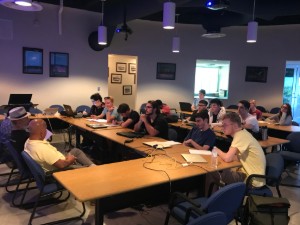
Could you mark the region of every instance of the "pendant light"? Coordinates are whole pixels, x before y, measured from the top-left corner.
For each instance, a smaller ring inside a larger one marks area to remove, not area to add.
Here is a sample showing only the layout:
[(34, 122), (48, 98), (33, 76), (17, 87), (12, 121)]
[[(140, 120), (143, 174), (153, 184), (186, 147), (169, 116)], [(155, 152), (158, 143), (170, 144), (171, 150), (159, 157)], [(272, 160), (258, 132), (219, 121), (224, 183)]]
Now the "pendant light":
[(102, 25), (98, 26), (98, 44), (101, 45), (106, 45), (107, 43), (107, 27), (103, 25), (104, 23), (104, 2), (107, 0), (101, 0), (102, 4), (102, 17), (101, 24)]
[(36, 2), (32, 2), (32, 0), (0, 0), (0, 5), (2, 5), (9, 8), (22, 11), (41, 11), (43, 8), (40, 4)]
[[(173, 37), (172, 44), (172, 52), (175, 53), (179, 53), (180, 51), (180, 38), (178, 34), (178, 27), (176, 30), (176, 35), (177, 36)], [(176, 14), (177, 23), (178, 25), (178, 20), (179, 14)]]
[(255, 20), (254, 22), (255, 14), (255, 0), (254, 0), (253, 7), (253, 15), (252, 22), (251, 20), (248, 24), (247, 33), (247, 43), (255, 43), (257, 40), (257, 34), (258, 24)]
[(174, 29), (175, 27), (175, 12), (176, 4), (172, 2), (169, 1), (164, 3), (163, 14), (163, 28), (166, 29)]
[(16, 4), (20, 6), (28, 7), (32, 6), (32, 0), (16, 0), (15, 3)]

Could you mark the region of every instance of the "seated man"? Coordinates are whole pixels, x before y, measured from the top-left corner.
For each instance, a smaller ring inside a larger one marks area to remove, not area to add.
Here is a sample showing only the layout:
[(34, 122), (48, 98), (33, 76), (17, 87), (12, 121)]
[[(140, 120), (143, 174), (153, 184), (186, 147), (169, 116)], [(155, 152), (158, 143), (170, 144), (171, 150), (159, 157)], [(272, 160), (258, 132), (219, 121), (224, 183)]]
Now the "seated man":
[(104, 108), (101, 95), (98, 93), (92, 94), (90, 98), (93, 104), (89, 113), (92, 116), (93, 115), (97, 116), (101, 114)]
[(117, 110), (117, 111), (122, 117), (123, 121), (118, 122), (119, 125), (123, 127), (126, 127), (132, 129), (134, 128), (134, 126), (139, 120), (140, 115), (135, 111), (130, 109), (129, 105), (125, 103), (121, 104), (120, 104)]
[(207, 108), (208, 102), (205, 100), (200, 100), (198, 104), (198, 109), (193, 111), (192, 115), (186, 119), (190, 121), (195, 121), (195, 115), (199, 113), (204, 110), (207, 112)]
[(162, 114), (166, 115), (170, 115), (170, 107), (166, 104), (164, 103), (159, 99), (157, 100), (156, 101), (159, 107)]
[(249, 112), (250, 103), (246, 100), (240, 100), (238, 104), (238, 114), (240, 115), (243, 127), (244, 128), (250, 130), (254, 133), (258, 133), (259, 131), (259, 125), (257, 120), (255, 116), (252, 116)]
[(75, 148), (71, 149), (70, 151), (63, 154), (59, 151), (47, 141), (43, 139), (45, 139), (47, 131), (45, 121), (41, 119), (35, 119), (30, 122), (28, 127), (30, 135), (28, 139), (25, 144), (25, 150), (37, 163), (41, 165), (45, 172), (52, 171), (59, 169), (70, 168), (76, 168), (84, 166), (94, 166), (93, 162), (79, 149)]
[(249, 112), (251, 115), (256, 116), (257, 120), (262, 120), (262, 112), (256, 108), (256, 101), (253, 99), (249, 101), (250, 105)]
[(226, 109), (223, 106), (222, 101), (216, 98), (210, 101), (210, 108), (208, 113), (209, 115), (209, 124), (211, 125), (217, 123), (221, 124), (223, 115), (227, 114), (226, 113)]
[(214, 147), (216, 137), (215, 134), (210, 128), (209, 121), (208, 123), (209, 117), (206, 109), (195, 115), (196, 126), (192, 128), (192, 129), (188, 134), (183, 143), (184, 145), (192, 147), (196, 149), (205, 150), (210, 150)]
[(99, 116), (94, 115), (90, 117), (97, 119), (101, 119), (105, 117), (106, 117), (107, 123), (111, 123), (114, 121), (112, 120), (121, 121), (120, 115), (118, 114), (117, 109), (114, 105), (114, 101), (113, 97), (109, 96), (104, 98), (105, 106), (105, 107), (102, 112)]
[[(201, 100), (205, 100), (206, 102), (205, 98), (206, 92), (204, 89), (200, 89), (202, 90), (199, 90), (199, 98), (195, 98), (191, 107), (191, 109), (192, 111), (197, 110), (197, 107), (199, 103)], [(208, 105), (208, 102), (207, 103)]]
[[(223, 182), (227, 184), (241, 181), (245, 181), (248, 176), (252, 174), (256, 174), (265, 175), (266, 164), (266, 160), (265, 155), (260, 145), (256, 139), (246, 130), (242, 128), (241, 120), (238, 114), (234, 113), (228, 113), (224, 115), (222, 125), (224, 134), (232, 136), (233, 138), (231, 145), (229, 149), (226, 153), (221, 150), (217, 148), (216, 149), (221, 159), (226, 162), (239, 161), (241, 162), (242, 166), (241, 168), (236, 168), (223, 170), (223, 172), (219, 174), (217, 172), (213, 173), (214, 180), (217, 181), (221, 178)], [(265, 183), (265, 179), (255, 178), (252, 183), (252, 187), (262, 187)]]
[(20, 153), (24, 150), (24, 145), (29, 136), (29, 134), (26, 130), (29, 123), (29, 117), (30, 113), (26, 112), (25, 108), (23, 107), (18, 107), (11, 109), (9, 112), (9, 118), (12, 124), (12, 129), (10, 137), (10, 141), (12, 145), (15, 149), (17, 151)]
[(144, 131), (150, 135), (151, 136), (157, 136), (166, 139), (168, 139), (168, 124), (166, 120), (162, 114), (161, 116), (160, 110), (158, 106), (156, 101), (149, 101), (146, 105), (146, 110), (145, 114), (140, 115), (140, 120), (136, 123), (134, 127), (134, 131), (139, 132), (144, 132)]

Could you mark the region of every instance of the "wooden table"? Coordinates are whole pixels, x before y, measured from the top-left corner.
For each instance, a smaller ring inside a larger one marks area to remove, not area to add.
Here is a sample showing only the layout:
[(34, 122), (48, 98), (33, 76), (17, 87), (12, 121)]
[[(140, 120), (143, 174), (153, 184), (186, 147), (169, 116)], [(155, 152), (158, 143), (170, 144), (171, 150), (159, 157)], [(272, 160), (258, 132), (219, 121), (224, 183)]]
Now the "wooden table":
[[(262, 116), (266, 118), (270, 117), (275, 115), (275, 114), (264, 112), (262, 112)], [(236, 109), (226, 109), (226, 112), (233, 112), (238, 113), (238, 110)]]
[[(133, 206), (131, 205), (142, 203), (146, 200), (157, 198), (164, 198), (168, 196), (168, 193), (175, 191), (180, 184), (186, 187), (190, 184), (199, 182), (198, 178), (202, 175), (214, 170), (210, 166), (210, 160), (209, 156), (204, 156), (209, 162), (205, 164), (196, 163), (192, 165), (184, 167), (181, 164), (183, 160), (181, 153), (187, 152), (188, 148), (182, 148), (181, 152), (173, 151), (173, 146), (163, 151), (156, 151), (156, 154), (163, 154), (150, 157), (127, 161), (85, 168), (54, 173), (54, 177), (68, 190), (74, 195), (76, 199), (82, 202), (90, 200), (96, 200), (95, 217), (95, 221), (96, 225), (103, 224), (103, 215), (107, 212)], [(238, 162), (226, 163), (219, 159), (218, 170), (240, 166), (242, 165)], [(144, 167), (152, 168), (150, 170)]]

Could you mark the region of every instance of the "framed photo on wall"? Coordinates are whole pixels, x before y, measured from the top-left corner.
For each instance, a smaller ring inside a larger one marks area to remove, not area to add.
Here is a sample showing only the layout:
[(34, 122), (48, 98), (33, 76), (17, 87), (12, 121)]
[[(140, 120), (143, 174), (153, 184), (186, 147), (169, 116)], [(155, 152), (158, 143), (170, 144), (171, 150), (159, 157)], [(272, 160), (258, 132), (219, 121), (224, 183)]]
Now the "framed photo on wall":
[(136, 72), (136, 64), (134, 63), (129, 63), (128, 66), (128, 73), (131, 74), (135, 74)]
[(121, 84), (122, 82), (122, 74), (113, 74), (112, 72), (111, 77), (111, 83), (116, 83)]
[(156, 79), (169, 80), (175, 80), (176, 72), (176, 64), (174, 63), (157, 63), (157, 70)]
[(132, 95), (132, 85), (123, 85), (123, 95)]
[(50, 70), (49, 73), (50, 77), (69, 77), (69, 54), (67, 53), (54, 52), (50, 52), (49, 55), (50, 64), (49, 69)]
[(26, 74), (43, 74), (43, 50), (44, 49), (23, 47), (23, 73)]
[(266, 83), (267, 81), (267, 77), (268, 67), (263, 67), (251, 66), (247, 66), (246, 69), (246, 74), (245, 81), (248, 82), (259, 82)]
[(116, 72), (122, 72), (126, 73), (127, 69), (126, 71), (127, 64), (125, 63), (123, 63), (117, 62), (116, 65)]

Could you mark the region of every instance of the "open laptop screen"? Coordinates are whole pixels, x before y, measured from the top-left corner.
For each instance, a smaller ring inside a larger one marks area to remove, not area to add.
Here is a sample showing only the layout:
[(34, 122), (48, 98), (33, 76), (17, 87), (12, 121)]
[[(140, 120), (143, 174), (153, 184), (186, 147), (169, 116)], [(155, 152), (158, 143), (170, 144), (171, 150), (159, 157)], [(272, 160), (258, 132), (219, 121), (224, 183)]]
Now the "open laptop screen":
[(21, 105), (30, 104), (31, 102), (32, 94), (10, 94), (9, 101), (8, 100), (8, 105), (19, 105), (17, 104)]

